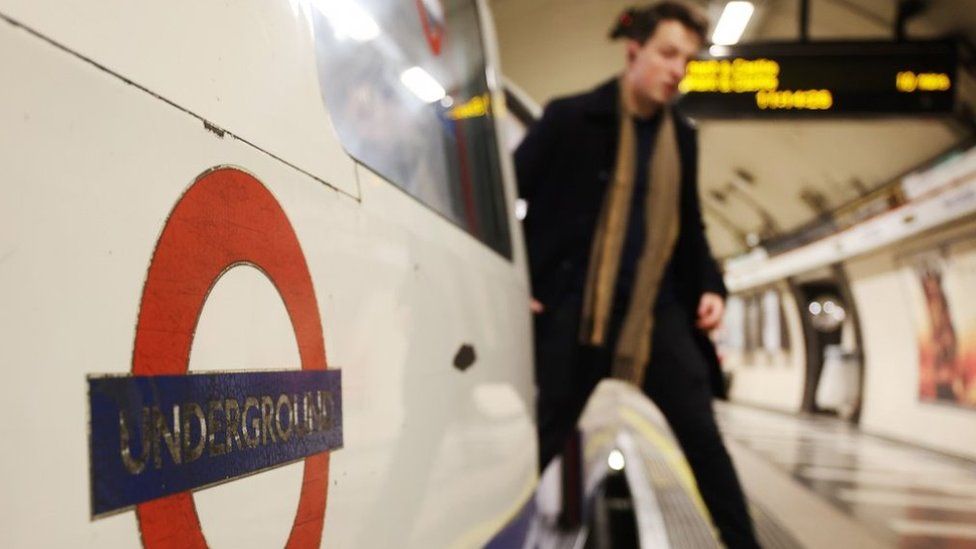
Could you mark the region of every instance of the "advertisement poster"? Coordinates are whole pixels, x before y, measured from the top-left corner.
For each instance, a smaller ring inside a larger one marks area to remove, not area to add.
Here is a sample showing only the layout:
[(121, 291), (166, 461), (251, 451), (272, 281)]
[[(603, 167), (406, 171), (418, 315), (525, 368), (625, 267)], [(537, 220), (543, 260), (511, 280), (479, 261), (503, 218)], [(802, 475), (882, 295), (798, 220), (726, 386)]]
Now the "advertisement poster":
[(966, 239), (948, 243), (938, 250), (904, 258), (903, 268), (919, 348), (919, 399), (924, 402), (956, 405), (976, 409), (976, 240)]

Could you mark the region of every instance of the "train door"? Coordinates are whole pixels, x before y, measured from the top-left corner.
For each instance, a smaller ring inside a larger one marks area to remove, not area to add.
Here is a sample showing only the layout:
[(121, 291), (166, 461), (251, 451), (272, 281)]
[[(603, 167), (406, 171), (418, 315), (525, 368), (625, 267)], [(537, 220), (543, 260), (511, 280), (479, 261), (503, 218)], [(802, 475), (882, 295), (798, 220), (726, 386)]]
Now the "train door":
[(808, 276), (793, 284), (794, 291), (800, 310), (805, 341), (806, 369), (801, 411), (809, 413), (835, 414), (843, 418), (856, 421), (860, 407), (863, 372), (859, 331), (854, 304), (845, 285), (846, 279), (839, 269), (826, 270), (819, 276)]

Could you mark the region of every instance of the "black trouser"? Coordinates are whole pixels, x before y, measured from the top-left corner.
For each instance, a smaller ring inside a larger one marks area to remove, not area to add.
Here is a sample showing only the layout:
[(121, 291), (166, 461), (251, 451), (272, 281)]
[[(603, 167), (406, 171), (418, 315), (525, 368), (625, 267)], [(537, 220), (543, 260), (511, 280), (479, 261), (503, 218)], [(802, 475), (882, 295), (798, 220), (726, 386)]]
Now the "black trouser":
[[(692, 336), (692, 326), (687, 315), (680, 307), (674, 306), (656, 311), (652, 358), (645, 376), (644, 391), (662, 411), (678, 441), (693, 471), (700, 493), (725, 544), (734, 549), (758, 547), (742, 491), (730, 457), (726, 450), (714, 418), (707, 366)], [(603, 349), (583, 348), (575, 371), (575, 391), (548, 392), (541, 388), (538, 409), (541, 467), (559, 452), (566, 438), (573, 430), (587, 399), (595, 386), (609, 371), (610, 353)]]

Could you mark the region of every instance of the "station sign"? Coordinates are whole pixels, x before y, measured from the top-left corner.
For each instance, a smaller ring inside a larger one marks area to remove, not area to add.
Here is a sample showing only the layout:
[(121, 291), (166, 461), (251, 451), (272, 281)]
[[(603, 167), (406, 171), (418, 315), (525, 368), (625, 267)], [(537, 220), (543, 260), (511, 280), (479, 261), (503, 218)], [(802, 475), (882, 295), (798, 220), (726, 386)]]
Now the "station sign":
[(823, 42), (754, 44), (726, 47), (713, 47), (709, 54), (688, 62), (686, 76), (678, 86), (683, 94), (680, 104), (684, 112), (693, 117), (708, 118), (738, 117), (907, 116), (951, 114), (955, 106), (958, 55), (955, 43), (947, 41), (920, 42)]
[(166, 496), (230, 480), (342, 446), (340, 371), (336, 370), (296, 370), (161, 376), (103, 376), (89, 378), (93, 492), (93, 514), (100, 515)]
[[(287, 548), (320, 547), (329, 485), (330, 452), (343, 446), (341, 371), (327, 365), (322, 325), (314, 285), (298, 236), (275, 196), (253, 175), (233, 166), (217, 166), (202, 173), (176, 202), (155, 245), (145, 280), (136, 325), (130, 373), (88, 376), (91, 513), (93, 520), (134, 507), (143, 546), (148, 549), (175, 547), (208, 548), (194, 500), (194, 491), (297, 461), (304, 462), (303, 478)], [(213, 371), (203, 374), (190, 373), (190, 354), (201, 312), (215, 283), (230, 270), (246, 264), (260, 271), (276, 289), (291, 322), (301, 362), (291, 370), (257, 371)]]

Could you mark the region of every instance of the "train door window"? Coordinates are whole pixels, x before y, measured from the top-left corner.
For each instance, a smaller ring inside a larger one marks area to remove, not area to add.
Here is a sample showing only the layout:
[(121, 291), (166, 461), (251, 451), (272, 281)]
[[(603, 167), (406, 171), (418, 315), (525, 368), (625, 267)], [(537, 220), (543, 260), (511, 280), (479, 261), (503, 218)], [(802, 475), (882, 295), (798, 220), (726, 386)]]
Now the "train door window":
[(320, 88), (342, 144), (352, 156), (434, 210), (461, 227), (504, 256), (512, 257), (491, 94), (495, 82), (490, 82), (476, 0), (411, 0), (396, 2), (377, 0), (300, 0), (307, 3), (314, 28)]

